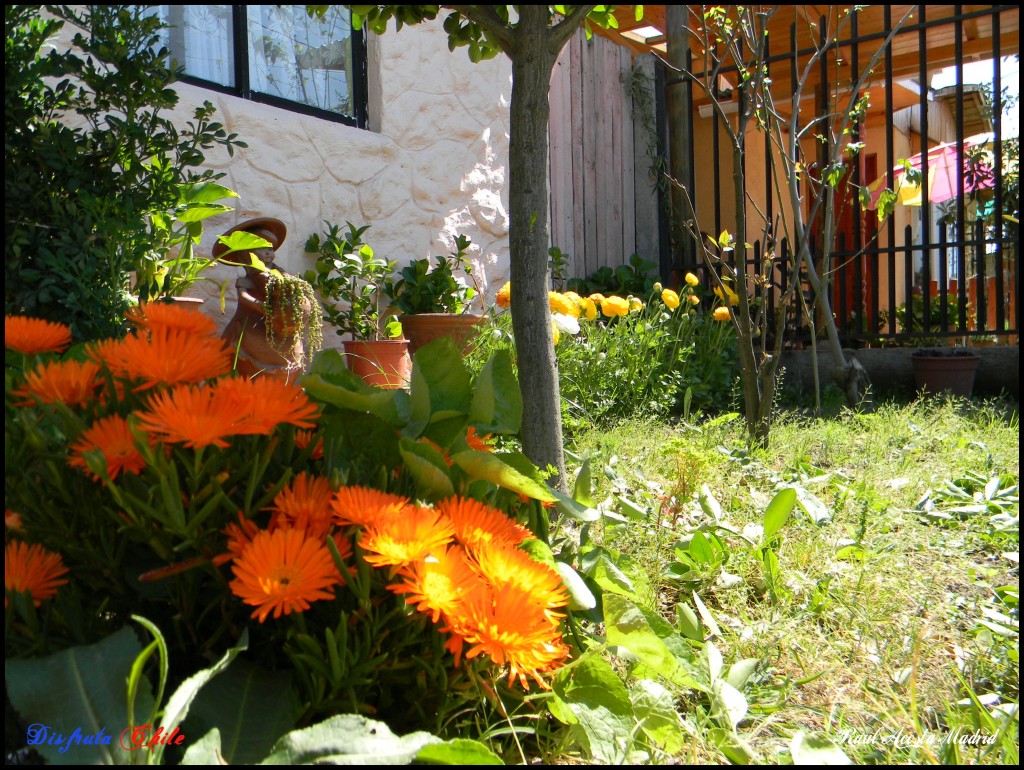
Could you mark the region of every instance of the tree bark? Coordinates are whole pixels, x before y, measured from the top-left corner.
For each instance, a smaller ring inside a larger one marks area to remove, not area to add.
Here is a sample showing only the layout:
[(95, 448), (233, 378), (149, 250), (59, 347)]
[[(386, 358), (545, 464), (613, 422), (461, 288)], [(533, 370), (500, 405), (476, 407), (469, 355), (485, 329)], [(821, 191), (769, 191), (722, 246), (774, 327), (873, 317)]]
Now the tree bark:
[(520, 9), (514, 52), (511, 56), (513, 75), (510, 112), (509, 184), (510, 244), (511, 312), (521, 375), (520, 383), (523, 405), (522, 441), (525, 455), (541, 468), (554, 467), (558, 473), (552, 484), (565, 491), (567, 486), (563, 448), (560, 397), (548, 294), (548, 141), (550, 76), (559, 51), (551, 51), (548, 7), (524, 5)]

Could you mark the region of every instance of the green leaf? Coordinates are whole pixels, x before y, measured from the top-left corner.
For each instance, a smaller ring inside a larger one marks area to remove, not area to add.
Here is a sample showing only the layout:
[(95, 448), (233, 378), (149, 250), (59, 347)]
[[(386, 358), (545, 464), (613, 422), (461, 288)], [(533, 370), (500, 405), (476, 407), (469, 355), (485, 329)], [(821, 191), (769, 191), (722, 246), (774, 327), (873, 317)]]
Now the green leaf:
[(469, 421), (481, 435), (488, 433), (518, 433), (521, 424), (523, 404), (519, 387), (514, 375), (512, 361), (507, 351), (502, 350), (495, 354), (487, 363), (481, 371), (475, 382), (469, 413)]
[(797, 491), (791, 487), (779, 490), (765, 510), (764, 517), (764, 539), (769, 540), (784, 526), (797, 501)]
[(796, 494), (797, 502), (800, 506), (816, 525), (821, 526), (832, 522), (832, 516), (826, 505), (815, 495), (802, 486), (799, 485), (794, 487)]
[(204, 687), (191, 707), (189, 717), (183, 729), (186, 734), (202, 734), (216, 729), (221, 739), (220, 751), (224, 759), (231, 764), (254, 764), (267, 755), (276, 739), (294, 727), (300, 706), (292, 689), (292, 675), (285, 671), (271, 671), (244, 660), (238, 660), (226, 671)]
[(578, 725), (584, 743), (594, 760), (606, 764), (621, 764), (629, 753), (634, 722), (631, 702), (625, 687), (618, 675), (599, 653), (595, 651), (586, 653), (574, 664), (561, 668), (552, 683), (552, 714), (564, 723)]
[(676, 708), (676, 699), (672, 692), (657, 682), (647, 679), (640, 679), (633, 686), (630, 692), (630, 698), (635, 718), (639, 721), (642, 732), (656, 745), (668, 754), (676, 754), (682, 751), (685, 744), (685, 739), (679, 714)]
[(556, 560), (555, 566), (570, 594), (570, 601), (568, 609), (572, 611), (586, 611), (596, 607), (597, 602), (595, 597), (581, 577), (570, 565)]
[(734, 663), (730, 668), (725, 680), (736, 689), (742, 691), (750, 677), (756, 670), (758, 664), (758, 660), (753, 658), (747, 658)]
[(495, 454), (470, 449), (455, 453), (452, 457), (453, 462), (466, 473), (470, 479), (484, 479), (517, 493), (523, 494), (530, 498), (547, 502), (554, 502), (558, 500), (554, 491), (545, 485), (525, 475), (507, 462), (505, 458), (512, 459), (512, 453)]
[(572, 495), (573, 499), (585, 506), (589, 508), (595, 508), (596, 506), (592, 496), (592, 480), (591, 475), (590, 460), (584, 460), (577, 474), (574, 484)]
[(221, 741), (219, 732), (217, 728), (213, 728), (198, 740), (190, 744), (186, 750), (180, 765), (197, 765), (218, 766), (226, 763), (221, 754)]
[(683, 602), (676, 604), (677, 621), (677, 625), (681, 634), (687, 638), (699, 642), (704, 641), (704, 631), (700, 620), (697, 614), (690, 606)]
[(454, 495), (455, 491), (450, 477), (448, 468), (441, 453), (428, 444), (403, 437), (399, 443), (399, 450), (405, 464), (416, 482), (418, 493), (432, 499), (442, 499)]
[(424, 428), (432, 422), (469, 413), (471, 397), (471, 378), (460, 353), (451, 338), (445, 337), (436, 340), (417, 350), (413, 357), (414, 361), (410, 388), (411, 400), (411, 424)]
[(561, 513), (567, 517), (581, 521), (590, 522), (599, 520), (602, 514), (596, 509), (588, 506), (557, 490), (548, 490), (554, 495), (556, 508)]
[[(143, 649), (134, 630), (127, 627), (93, 645), (73, 647), (45, 658), (4, 661), (8, 697), (24, 725), (46, 725), (49, 738), (56, 734), (65, 736), (65, 743), (58, 745), (41, 742), (34, 746), (49, 764), (131, 764), (134, 754), (121, 748), (118, 742), (120, 730), (128, 725), (126, 686), (135, 659)], [(150, 714), (155, 707), (148, 682), (139, 688), (135, 714)], [(94, 741), (88, 745), (73, 743), (69, 739), (78, 729), (83, 739)], [(99, 744), (93, 739), (101, 735)]]
[(676, 685), (710, 693), (710, 681), (689, 644), (673, 630), (671, 626), (657, 614), (637, 607), (624, 598), (613, 594), (604, 596), (604, 610), (607, 640), (609, 644), (626, 648), (631, 655), (647, 666)]
[(722, 679), (715, 679), (712, 684), (712, 691), (711, 696), (712, 708), (710, 714), (711, 718), (721, 726), (734, 731), (737, 726), (747, 713), (748, 705), (745, 696), (726, 681)]
[(386, 724), (357, 715), (338, 715), (310, 727), (288, 733), (277, 741), (271, 753), (259, 764), (266, 765), (328, 764), (345, 765), (410, 764), (425, 745), (440, 742), (439, 738), (422, 731), (396, 736)]
[(809, 735), (802, 731), (798, 731), (793, 737), (790, 743), (790, 751), (794, 765), (849, 765), (854, 764), (845, 753), (829, 739), (823, 736)]
[(505, 765), (500, 757), (483, 744), (475, 740), (458, 738), (441, 743), (429, 744), (420, 749), (415, 758), (415, 762), (428, 764), (476, 766), (485, 765)]
[(743, 765), (748, 765), (752, 763), (755, 756), (753, 751), (748, 744), (736, 735), (734, 731), (718, 727), (707, 731), (707, 740), (714, 744), (728, 761), (734, 764)]

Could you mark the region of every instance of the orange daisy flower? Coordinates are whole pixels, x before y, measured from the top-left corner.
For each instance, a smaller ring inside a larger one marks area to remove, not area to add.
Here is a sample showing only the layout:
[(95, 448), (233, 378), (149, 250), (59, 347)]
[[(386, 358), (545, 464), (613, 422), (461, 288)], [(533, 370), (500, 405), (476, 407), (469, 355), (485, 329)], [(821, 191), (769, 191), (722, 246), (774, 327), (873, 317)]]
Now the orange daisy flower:
[(484, 452), (491, 453), (493, 449), (489, 442), (492, 436), (491, 434), (487, 434), (482, 437), (478, 435), (474, 426), (467, 427), (466, 439), (467, 443), (471, 449)]
[[(62, 360), (48, 362), (25, 375), (25, 386), (16, 392), (18, 396), (34, 396), (44, 403), (63, 403), (69, 406), (84, 406), (95, 397), (96, 392), (102, 381), (100, 377), (100, 365), (91, 361)], [(29, 400), (16, 404), (20, 406), (33, 405), (33, 401)]]
[(315, 477), (301, 472), (275, 496), (271, 510), (278, 514), (277, 523), (281, 526), (288, 526), (305, 531), (309, 537), (322, 540), (333, 524), (333, 513), (331, 508), (332, 492), (329, 480), (323, 477)]
[(41, 319), (12, 315), (5, 315), (5, 348), (12, 349), (27, 355), (32, 355), (44, 352), (64, 352), (72, 342), (70, 328), (66, 325)]
[[(10, 592), (27, 592), (31, 594), (35, 606), (39, 607), (42, 601), (52, 598), (56, 593), (58, 587), (67, 583), (67, 579), (63, 577), (68, 571), (59, 554), (47, 551), (39, 545), (29, 545), (20, 541), (12, 541), (5, 546), (5, 591)], [(5, 596), (5, 608), (9, 605)]]
[(322, 437), (318, 437), (313, 430), (297, 430), (295, 434), (295, 444), (301, 450), (306, 450), (315, 437), (316, 442), (311, 455), (311, 459), (316, 460), (323, 459), (323, 441)]
[(411, 505), (409, 499), (378, 490), (360, 486), (345, 486), (336, 491), (331, 503), (335, 516), (335, 522), (341, 526), (356, 526), (367, 527), (380, 524), (398, 517)]
[(419, 506), (407, 509), (401, 516), (396, 516), (367, 528), (360, 541), (360, 545), (366, 553), (365, 560), (372, 565), (381, 567), (389, 565), (404, 566), (430, 555), (443, 552), (454, 537), (454, 528), (451, 521), (433, 509)]
[(197, 310), (172, 302), (149, 302), (132, 307), (126, 314), (127, 319), (137, 328), (153, 331), (164, 330), (181, 331), (190, 335), (216, 337), (218, 329), (216, 322), (209, 316)]
[(231, 567), (236, 577), (230, 584), (231, 591), (247, 604), (256, 607), (251, 616), (263, 623), (272, 611), (274, 619), (288, 613), (306, 611), (313, 601), (334, 598), (332, 587), (340, 582), (341, 577), (326, 545), (306, 536), (304, 532), (294, 529), (280, 529), (273, 532), (260, 531)]
[(406, 603), (417, 606), (419, 611), (431, 615), (432, 622), (437, 624), (442, 614), (449, 614), (470, 593), (481, 584), (481, 579), (470, 567), (463, 549), (458, 546), (453, 546), (444, 551), (430, 555), (408, 566), (402, 573), (403, 581), (388, 586), (389, 590), (399, 595), (407, 594)]
[(454, 526), (456, 538), (463, 544), (473, 547), (494, 542), (503, 542), (514, 546), (533, 536), (529, 530), (514, 521), (501, 511), (490, 507), (483, 503), (473, 499), (453, 497), (438, 504), (437, 509), (451, 520)]
[(13, 511), (9, 509), (5, 509), (5, 530), (8, 529), (15, 531), (20, 531), (23, 526), (21, 514)]
[(238, 416), (239, 424), (237, 432), (243, 434), (267, 435), (279, 425), (287, 423), (306, 429), (315, 428), (318, 408), (299, 387), (274, 377), (259, 377), (253, 378), (231, 377), (218, 381), (216, 400), (226, 409), (230, 410)]
[(211, 388), (180, 386), (168, 391), (155, 393), (148, 401), (149, 410), (136, 412), (140, 426), (159, 440), (171, 443), (183, 443), (189, 447), (198, 448), (213, 444), (220, 447), (229, 446), (226, 437), (237, 433), (237, 415), (224, 407), (215, 397), (215, 390)]
[(148, 337), (138, 335), (125, 337), (118, 345), (107, 346), (101, 350), (105, 361), (115, 376), (142, 381), (134, 390), (141, 391), (161, 385), (173, 385), (197, 383), (224, 375), (231, 370), (232, 352), (225, 342), (217, 338), (196, 336), (190, 332), (171, 328), (155, 328)]
[(71, 454), (67, 461), (69, 466), (80, 468), (98, 481), (102, 478), (89, 469), (84, 456), (87, 451), (99, 450), (104, 454), (109, 479), (114, 480), (122, 470), (138, 475), (147, 464), (139, 451), (127, 420), (118, 414), (100, 419), (82, 433), (78, 441), (70, 448)]
[(498, 592), (516, 591), (528, 596), (535, 605), (540, 608), (553, 624), (563, 616), (560, 610), (568, 604), (568, 595), (561, 578), (551, 567), (535, 560), (522, 550), (499, 543), (481, 544), (471, 550), (474, 567)]
[(230, 522), (222, 531), (227, 538), (226, 546), (227, 552), (214, 557), (211, 561), (215, 566), (219, 566), (233, 559), (240, 557), (245, 548), (249, 545), (255, 536), (261, 531), (254, 521), (245, 516), (242, 511), (238, 511), (238, 523)]
[(477, 591), (454, 610), (457, 619), (454, 624), (470, 647), (466, 654), (468, 660), (485, 653), (499, 666), (508, 664), (510, 681), (519, 680), (524, 690), (529, 689), (528, 676), (545, 689), (551, 689), (544, 676), (560, 667), (569, 652), (558, 631), (535, 606), (528, 595), (518, 591)]

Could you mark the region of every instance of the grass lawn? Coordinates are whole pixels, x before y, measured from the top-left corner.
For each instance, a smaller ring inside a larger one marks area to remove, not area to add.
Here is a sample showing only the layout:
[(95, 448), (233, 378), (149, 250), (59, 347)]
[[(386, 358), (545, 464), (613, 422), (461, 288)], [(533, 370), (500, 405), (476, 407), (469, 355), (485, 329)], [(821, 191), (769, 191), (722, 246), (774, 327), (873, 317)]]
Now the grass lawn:
[[(576, 434), (571, 449), (578, 457), (591, 457), (597, 507), (621, 516), (587, 525), (582, 541), (606, 550), (628, 579), (634, 601), (676, 624), (679, 602), (695, 607), (695, 592), (711, 618), (703, 617), (703, 638), (713, 640), (726, 665), (748, 658), (757, 664), (741, 688), (750, 708), (734, 728), (743, 756), (756, 763), (788, 763), (813, 746), (825, 752), (839, 747), (853, 762), (913, 763), (936, 762), (1015, 763), (1019, 745), (1019, 718), (1002, 719), (1020, 703), (1017, 648), (1019, 423), (1016, 404), (929, 400), (885, 405), (870, 413), (846, 411), (822, 420), (784, 413), (775, 424), (769, 449), (746, 451), (741, 418), (713, 420), (703, 426), (632, 421)], [(683, 694), (677, 702), (688, 737), (684, 747), (651, 756), (651, 761), (719, 762), (731, 754), (713, 698)], [(764, 538), (765, 510), (779, 488), (798, 487), (798, 505), (772, 539)], [(638, 674), (630, 662), (610, 657), (621, 673)], [(601, 639), (602, 625), (584, 623), (587, 632)], [(972, 734), (988, 738), (991, 744), (970, 745)]]

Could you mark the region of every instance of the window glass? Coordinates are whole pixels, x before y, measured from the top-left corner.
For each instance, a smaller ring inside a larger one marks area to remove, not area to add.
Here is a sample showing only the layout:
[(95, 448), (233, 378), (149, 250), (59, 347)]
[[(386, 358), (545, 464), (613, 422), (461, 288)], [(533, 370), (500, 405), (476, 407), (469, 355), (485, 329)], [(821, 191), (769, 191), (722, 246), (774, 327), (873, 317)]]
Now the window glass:
[(188, 75), (225, 86), (236, 86), (235, 78), (232, 28), (232, 8), (228, 5), (168, 5), (159, 7), (161, 17), (172, 27), (164, 31), (166, 38), (165, 43), (178, 65), (183, 65)]
[(347, 114), (353, 114), (351, 30), (348, 11), (341, 6), (330, 6), (324, 18), (310, 18), (302, 6), (248, 5), (248, 34), (250, 86), (255, 91), (325, 110)]

